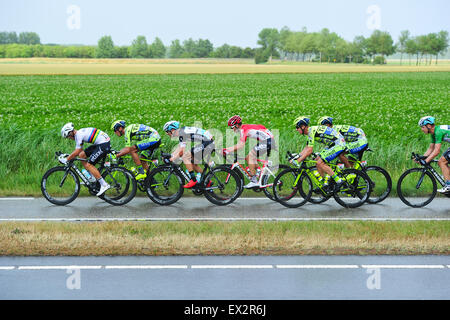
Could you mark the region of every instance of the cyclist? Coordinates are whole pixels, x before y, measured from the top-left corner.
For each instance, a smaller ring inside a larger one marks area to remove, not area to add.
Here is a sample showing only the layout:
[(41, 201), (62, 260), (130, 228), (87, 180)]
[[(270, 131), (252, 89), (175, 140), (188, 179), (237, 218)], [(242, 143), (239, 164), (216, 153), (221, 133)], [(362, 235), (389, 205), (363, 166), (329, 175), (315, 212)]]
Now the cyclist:
[(310, 127), (310, 118), (303, 116), (299, 116), (294, 122), (297, 131), (302, 135), (307, 135), (308, 139), (307, 145), (298, 156), (297, 162), (303, 162), (308, 156), (312, 154), (315, 142), (318, 142), (326, 145), (326, 148), (320, 152), (319, 156), (315, 160), (317, 161), (316, 165), (319, 173), (324, 178), (325, 173), (332, 177), (336, 183), (336, 187), (339, 187), (343, 182), (331, 168), (327, 163), (333, 160), (345, 151), (346, 146), (344, 137), (334, 129), (323, 125)]
[(243, 188), (252, 188), (260, 186), (256, 173), (257, 171), (257, 158), (261, 155), (267, 154), (269, 158), (271, 150), (276, 148), (273, 134), (263, 125), (253, 124), (242, 124), (241, 116), (235, 115), (228, 120), (228, 126), (236, 132), (240, 132), (240, 139), (237, 145), (222, 150), (223, 156), (236, 151), (244, 147), (248, 137), (257, 140), (257, 144), (249, 153), (245, 158), (246, 162), (248, 163), (251, 177), (250, 182)]
[[(110, 137), (104, 132), (96, 128), (89, 127), (76, 130), (74, 127), (73, 123), (69, 122), (64, 125), (61, 130), (61, 134), (63, 138), (67, 138), (76, 141), (76, 149), (69, 155), (62, 155), (57, 159), (64, 164), (78, 157), (89, 160), (85, 161), (82, 161), (84, 168), (90, 172), (92, 176), (94, 176), (100, 184), (101, 187), (99, 191), (96, 195), (101, 196), (104, 192), (110, 188), (110, 186), (102, 177), (95, 165), (100, 159), (104, 158), (107, 153), (110, 152)], [(93, 144), (84, 150), (82, 147), (85, 142)]]
[[(418, 124), (421, 128), (422, 132), (426, 134), (431, 134), (431, 142), (429, 147), (425, 153), (425, 163), (430, 163), (435, 157), (439, 155), (441, 148), (442, 142), (450, 143), (450, 125), (444, 125), (436, 126), (435, 122), (435, 118), (431, 116), (425, 116), (420, 119)], [(446, 182), (445, 186), (437, 191), (441, 193), (445, 193), (450, 192), (450, 170), (449, 166), (450, 156), (450, 148), (448, 148), (443, 154), (439, 160), (438, 164), (442, 171), (444, 178)]]
[[(171, 137), (178, 137), (179, 141), (179, 145), (172, 154), (170, 161), (172, 162), (181, 157), (184, 164), (189, 172), (191, 179), (183, 188), (193, 188), (198, 182), (196, 178), (196, 173), (202, 173), (203, 169), (199, 165), (205, 157), (208, 158), (215, 149), (214, 141), (213, 137), (209, 131), (200, 128), (184, 126), (180, 128), (180, 122), (176, 121), (169, 121), (163, 126), (163, 130)], [(191, 150), (186, 150), (186, 146), (187, 142), (191, 142)], [(213, 183), (209, 182), (207, 188)]]
[(345, 155), (348, 151), (352, 156), (358, 160), (361, 160), (364, 152), (368, 147), (368, 141), (364, 132), (362, 129), (353, 126), (343, 125), (339, 125), (333, 126), (333, 117), (325, 116), (320, 118), (318, 124), (319, 126), (324, 125), (333, 128), (337, 131), (344, 137), (346, 145), (347, 150), (339, 155), (339, 159), (344, 164), (346, 168), (351, 168), (352, 164), (348, 160), (348, 159)]
[(146, 158), (150, 160), (155, 150), (161, 145), (161, 138), (158, 132), (154, 128), (141, 124), (131, 124), (127, 126), (125, 120), (117, 120), (112, 123), (111, 128), (118, 137), (124, 136), (125, 140), (125, 146), (115, 157), (119, 157), (130, 154), (137, 167), (138, 173), (135, 178), (138, 180), (145, 179), (149, 166), (147, 162), (141, 162), (138, 152), (140, 152)]

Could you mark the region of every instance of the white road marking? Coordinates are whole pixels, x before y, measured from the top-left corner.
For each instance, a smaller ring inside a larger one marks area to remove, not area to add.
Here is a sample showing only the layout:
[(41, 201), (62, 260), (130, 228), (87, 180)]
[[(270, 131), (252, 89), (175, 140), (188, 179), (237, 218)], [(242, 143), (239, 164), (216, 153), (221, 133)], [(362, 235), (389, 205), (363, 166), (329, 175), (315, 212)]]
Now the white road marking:
[(356, 269), (360, 267), (357, 265), (276, 265), (276, 268), (281, 269)]
[(0, 198), (0, 201), (14, 201), (31, 200), (35, 200), (35, 198), (23, 197), (24, 198), (18, 197), (7, 197), (3, 198)]
[(186, 269), (189, 267), (186, 265), (119, 265), (115, 266), (105, 266), (105, 269)]
[(362, 268), (370, 268), (375, 269), (379, 268), (394, 269), (440, 269), (445, 268), (444, 265), (362, 265)]
[(191, 268), (194, 269), (269, 269), (273, 268), (273, 265), (192, 265)]
[(16, 268), (13, 266), (0, 266), (0, 270), (13, 270)]
[(18, 269), (21, 270), (54, 270), (73, 269), (100, 269), (103, 267), (101, 266), (82, 266), (73, 265), (69, 266), (19, 266)]

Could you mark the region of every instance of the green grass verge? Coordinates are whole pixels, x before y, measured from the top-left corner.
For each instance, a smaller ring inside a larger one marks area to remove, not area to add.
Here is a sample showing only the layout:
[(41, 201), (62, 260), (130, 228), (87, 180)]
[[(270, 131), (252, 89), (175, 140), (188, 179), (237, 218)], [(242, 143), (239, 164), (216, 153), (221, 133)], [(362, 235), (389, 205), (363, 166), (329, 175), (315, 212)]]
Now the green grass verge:
[(43, 256), (68, 255), (72, 256), (103, 255), (314, 255), (318, 254), (355, 255), (390, 254), (410, 255), (429, 254), (450, 254), (450, 221), (382, 222), (358, 222), (350, 221), (338, 222), (316, 221), (313, 222), (125, 222), (69, 223), (42, 222), (38, 223), (20, 223), (16, 222), (0, 223), (0, 255)]

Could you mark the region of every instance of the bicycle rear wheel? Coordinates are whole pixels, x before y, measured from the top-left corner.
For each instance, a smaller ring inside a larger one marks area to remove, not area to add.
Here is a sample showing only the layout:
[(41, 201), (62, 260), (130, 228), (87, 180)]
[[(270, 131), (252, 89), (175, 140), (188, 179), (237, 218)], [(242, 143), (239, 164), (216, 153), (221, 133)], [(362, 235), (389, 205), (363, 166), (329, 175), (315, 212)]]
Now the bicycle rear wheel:
[(149, 172), (151, 173), (146, 177), (146, 182), (148, 187), (146, 191), (148, 197), (154, 202), (160, 205), (170, 205), (174, 203), (180, 199), (184, 192), (183, 184), (184, 180), (171, 166), (161, 166)]
[(105, 201), (113, 205), (123, 205), (129, 202), (133, 199), (136, 194), (137, 190), (137, 184), (135, 179), (132, 173), (128, 170), (122, 167), (113, 167), (105, 169), (102, 173), (102, 176), (107, 183), (111, 186), (101, 197)]
[(411, 207), (418, 208), (428, 205), (434, 198), (437, 192), (437, 184), (435, 179), (432, 174), (428, 172), (425, 168), (413, 168), (404, 172), (400, 177), (397, 184), (397, 193), (402, 202)]
[(312, 183), (310, 178), (305, 172), (301, 173), (299, 169), (294, 168), (290, 168), (285, 170), (278, 174), (274, 181), (274, 196), (277, 201), (284, 206), (290, 208), (297, 208), (303, 205), (308, 201), (311, 196), (312, 190)]
[(223, 166), (213, 168), (206, 176), (205, 179), (205, 184), (211, 182), (211, 187), (205, 188), (204, 195), (209, 201), (217, 205), (227, 205), (231, 203), (237, 199), (242, 192), (241, 189), (241, 177), (232, 170)]
[(50, 202), (57, 205), (66, 205), (73, 201), (79, 195), (80, 189), (80, 184), (78, 176), (70, 169), (65, 167), (59, 166), (49, 169), (43, 176), (41, 182), (41, 190), (44, 197)]
[(389, 195), (392, 189), (392, 180), (388, 172), (384, 169), (380, 167), (376, 166), (370, 166), (365, 168), (364, 172), (369, 176), (371, 183), (371, 189), (372, 189), (370, 197), (368, 198), (367, 203), (374, 204), (381, 202), (386, 199)]
[(344, 182), (339, 188), (335, 188), (333, 195), (336, 201), (342, 206), (346, 208), (355, 208), (360, 206), (364, 204), (370, 196), (371, 190), (371, 183), (370, 179), (363, 171), (354, 169), (345, 169), (340, 173), (340, 177)]

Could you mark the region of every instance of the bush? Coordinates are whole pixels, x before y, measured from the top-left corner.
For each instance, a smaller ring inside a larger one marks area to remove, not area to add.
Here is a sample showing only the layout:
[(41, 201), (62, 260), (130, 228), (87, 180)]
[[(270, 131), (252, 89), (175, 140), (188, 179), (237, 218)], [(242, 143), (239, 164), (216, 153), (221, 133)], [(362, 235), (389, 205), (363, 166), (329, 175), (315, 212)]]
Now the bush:
[(257, 64), (266, 63), (269, 59), (270, 55), (268, 51), (267, 50), (257, 49), (255, 53), (255, 63)]
[(386, 61), (384, 57), (382, 56), (378, 56), (374, 58), (373, 63), (374, 64), (386, 64)]

